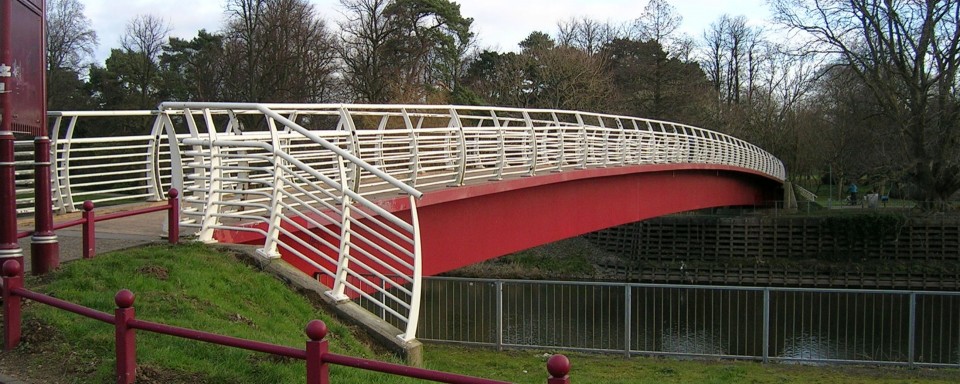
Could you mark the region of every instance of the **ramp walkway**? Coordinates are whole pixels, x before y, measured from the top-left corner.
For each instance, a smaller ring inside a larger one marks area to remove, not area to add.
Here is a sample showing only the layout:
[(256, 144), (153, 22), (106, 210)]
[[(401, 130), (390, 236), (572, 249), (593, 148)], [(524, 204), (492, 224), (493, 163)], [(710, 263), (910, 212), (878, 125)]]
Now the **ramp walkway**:
[[(166, 212), (154, 212), (136, 216), (96, 222), (96, 254), (102, 254), (112, 251), (153, 244), (163, 244), (168, 242), (163, 235), (162, 224), (166, 219)], [(59, 244), (59, 251), (61, 264), (82, 258), (82, 226), (78, 226), (56, 231)], [(95, 213), (99, 215), (141, 208), (151, 205), (166, 204), (163, 202), (149, 204), (141, 203), (96, 208)], [(24, 255), (26, 272), (31, 270), (31, 237), (20, 238), (19, 243)], [(31, 216), (18, 219), (18, 232), (34, 231), (34, 218)], [(54, 219), (55, 223), (77, 219), (81, 217), (80, 211), (66, 214), (56, 215)]]

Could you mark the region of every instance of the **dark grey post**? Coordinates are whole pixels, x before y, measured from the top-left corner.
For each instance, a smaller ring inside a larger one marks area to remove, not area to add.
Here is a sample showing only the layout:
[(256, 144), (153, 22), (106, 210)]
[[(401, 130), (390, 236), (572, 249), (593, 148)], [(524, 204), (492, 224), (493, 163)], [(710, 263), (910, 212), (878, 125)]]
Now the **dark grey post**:
[(630, 284), (625, 284), (624, 323), (624, 344), (625, 356), (629, 358), (631, 355), (631, 346), (632, 342), (631, 337), (632, 309), (632, 290)]
[(763, 337), (762, 358), (764, 363), (769, 362), (770, 328), (770, 288), (765, 288), (763, 292)]
[(503, 347), (503, 281), (496, 281), (495, 287), (496, 293), (496, 336), (497, 338), (496, 343), (498, 351), (502, 351)]
[(915, 348), (916, 326), (916, 293), (910, 293), (909, 300), (909, 328), (908, 335), (908, 364), (913, 365), (915, 361)]

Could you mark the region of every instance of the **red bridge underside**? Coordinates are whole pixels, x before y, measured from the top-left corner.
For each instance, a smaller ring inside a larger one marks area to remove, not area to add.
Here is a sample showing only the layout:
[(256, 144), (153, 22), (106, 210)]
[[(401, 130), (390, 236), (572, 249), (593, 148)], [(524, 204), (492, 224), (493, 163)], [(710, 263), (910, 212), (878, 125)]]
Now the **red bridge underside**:
[[(734, 167), (679, 164), (580, 170), (547, 174), (428, 192), (417, 202), (422, 242), (423, 276), (434, 275), (551, 242), (615, 226), (679, 212), (722, 206), (760, 205), (779, 199), (781, 183), (753, 171)], [(263, 238), (249, 232), (219, 231), (215, 237), (222, 242), (262, 244)], [(409, 218), (409, 201), (406, 197), (379, 202), (383, 208), (405, 218)], [(313, 277), (317, 271), (311, 266), (291, 255), (283, 255), (284, 259)], [(320, 263), (334, 271), (336, 266)]]

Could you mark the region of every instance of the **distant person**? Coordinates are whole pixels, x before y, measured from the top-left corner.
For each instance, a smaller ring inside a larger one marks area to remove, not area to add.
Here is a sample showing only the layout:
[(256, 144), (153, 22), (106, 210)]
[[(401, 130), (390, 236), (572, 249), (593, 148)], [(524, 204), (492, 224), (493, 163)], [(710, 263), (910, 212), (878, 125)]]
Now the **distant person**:
[(866, 203), (868, 208), (878, 208), (878, 206), (880, 198), (879, 194), (877, 193), (873, 190), (871, 190), (866, 196)]
[(849, 197), (849, 201), (851, 205), (856, 204), (857, 200), (858, 188), (855, 182), (851, 182), (851, 183), (848, 188)]

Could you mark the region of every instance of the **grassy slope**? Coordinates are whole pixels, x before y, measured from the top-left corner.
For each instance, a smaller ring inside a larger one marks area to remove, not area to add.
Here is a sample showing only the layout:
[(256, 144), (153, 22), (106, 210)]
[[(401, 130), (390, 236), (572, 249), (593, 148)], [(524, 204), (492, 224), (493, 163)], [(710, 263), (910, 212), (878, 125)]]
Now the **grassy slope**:
[[(26, 282), (28, 288), (112, 314), (114, 293), (123, 287), (136, 293), (137, 318), (146, 320), (294, 347), (303, 348), (305, 339), (303, 328), (310, 319), (319, 318), (329, 325), (332, 352), (356, 356), (386, 358), (374, 354), (369, 348), (352, 336), (351, 330), (332, 320), (306, 300), (269, 275), (257, 273), (250, 267), (228, 256), (199, 245), (159, 246), (108, 254), (91, 261), (69, 263), (62, 270), (40, 279)], [(304, 382), (303, 362), (140, 331), (138, 335), (138, 362), (147, 376), (162, 377), (164, 382)], [(113, 368), (113, 334), (109, 325), (37, 304), (32, 304), (25, 310), (28, 326), (24, 331), (27, 342), (23, 349), (43, 352), (44, 359), (67, 360), (63, 374), (77, 377), (79, 382), (109, 382)], [(366, 372), (336, 367), (332, 372), (350, 382), (396, 382)], [(71, 351), (67, 356), (57, 357), (57, 352)]]
[[(389, 356), (377, 354), (353, 336), (350, 329), (333, 320), (277, 280), (223, 254), (199, 245), (157, 246), (108, 254), (91, 261), (69, 263), (60, 271), (40, 279), (29, 278), (26, 287), (112, 314), (114, 292), (125, 287), (136, 293), (137, 318), (300, 348), (304, 345), (303, 326), (314, 317), (326, 321), (331, 330), (331, 349), (336, 353), (390, 360)], [(890, 383), (915, 382), (959, 382), (960, 374), (955, 370), (914, 370), (887, 368), (834, 368), (764, 365), (748, 362), (704, 362), (571, 354), (574, 367), (572, 374), (575, 383), (790, 383), (815, 382)], [(18, 361), (37, 382), (90, 383), (110, 382), (113, 368), (113, 335), (111, 326), (34, 303), (27, 306), (24, 342), (17, 352)], [(214, 383), (229, 382), (264, 383), (305, 382), (302, 362), (140, 331), (138, 337), (139, 383)], [(501, 352), (432, 345), (426, 347), (427, 367), (523, 383), (545, 383), (544, 352), (522, 351)], [(415, 381), (342, 367), (333, 367), (332, 376), (337, 383), (399, 383)], [(24, 368), (14, 368), (11, 372), (23, 372)], [(0, 358), (10, 358), (6, 352)]]

